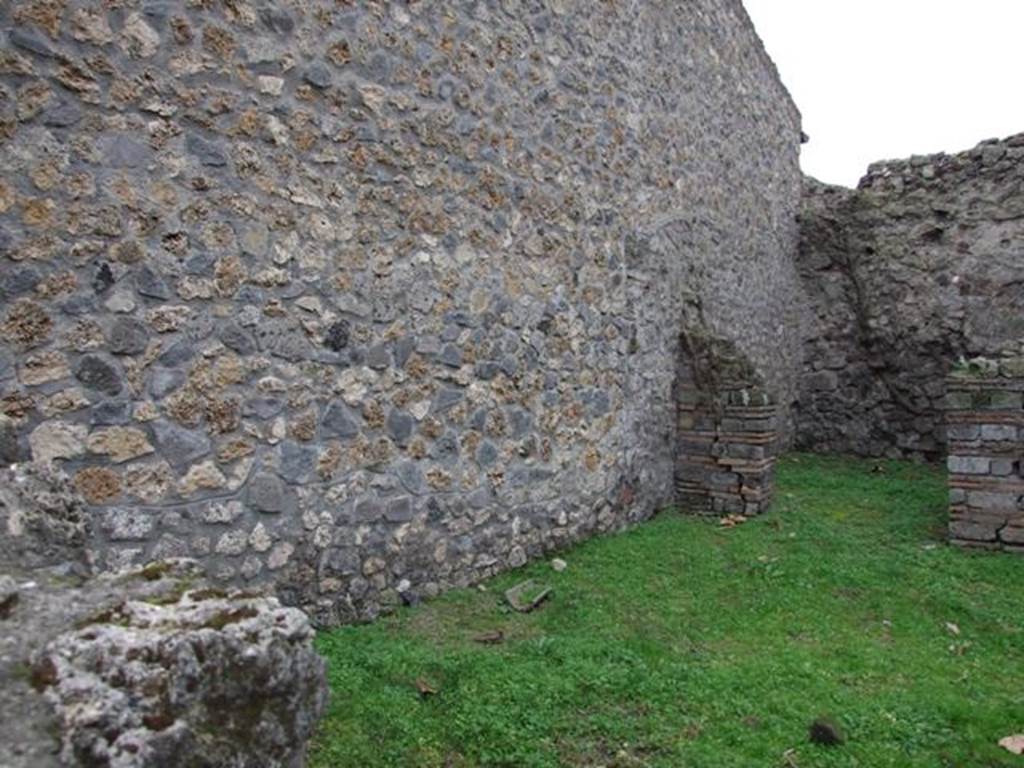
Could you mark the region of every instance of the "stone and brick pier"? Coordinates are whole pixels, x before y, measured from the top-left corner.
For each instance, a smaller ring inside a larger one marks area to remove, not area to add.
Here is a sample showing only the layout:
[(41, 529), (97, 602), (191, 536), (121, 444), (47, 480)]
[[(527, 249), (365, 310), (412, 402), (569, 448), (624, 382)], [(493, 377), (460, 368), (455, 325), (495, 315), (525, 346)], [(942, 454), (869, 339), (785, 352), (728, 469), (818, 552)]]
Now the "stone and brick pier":
[(967, 547), (1024, 552), (1024, 415), (1024, 357), (1000, 361), (978, 360), (947, 378), (946, 410), (950, 504), (949, 532), (952, 543)]

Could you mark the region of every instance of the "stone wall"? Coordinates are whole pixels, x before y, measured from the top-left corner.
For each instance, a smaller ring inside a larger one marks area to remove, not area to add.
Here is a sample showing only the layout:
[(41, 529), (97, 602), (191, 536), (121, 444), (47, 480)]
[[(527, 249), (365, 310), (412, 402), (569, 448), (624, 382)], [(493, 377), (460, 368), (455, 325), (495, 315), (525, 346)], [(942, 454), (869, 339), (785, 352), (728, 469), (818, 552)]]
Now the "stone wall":
[(945, 376), (958, 359), (1020, 351), (1024, 336), (1024, 189), (1024, 134), (1001, 141), (984, 142), (971, 151), (873, 164), (857, 190), (828, 187), (807, 179), (801, 216), (800, 273), (812, 305), (806, 328), (806, 357), (799, 398), (797, 443), (801, 448), (873, 456), (899, 456), (932, 460), (943, 457), (946, 443), (942, 412)]
[(800, 341), (795, 324), (799, 117), (738, 0), (596, 4), (579, 0), (465, 2), (111, 3), (17, 0), (0, 5), (0, 325), (0, 437), (4, 454), (60, 462), (96, 511), (95, 558), (107, 569), (169, 556), (197, 557), (220, 580), (269, 581), (324, 623), (373, 616), (383, 606), (473, 581), (580, 538), (638, 521), (673, 500), (676, 405), (672, 390), (681, 328), (736, 341), (782, 404), (783, 424), (795, 394)]
[(950, 537), (953, 543), (963, 546), (1024, 552), (1024, 358), (989, 360), (981, 358), (954, 372), (947, 381), (946, 420), (949, 450), (948, 464), (950, 496)]

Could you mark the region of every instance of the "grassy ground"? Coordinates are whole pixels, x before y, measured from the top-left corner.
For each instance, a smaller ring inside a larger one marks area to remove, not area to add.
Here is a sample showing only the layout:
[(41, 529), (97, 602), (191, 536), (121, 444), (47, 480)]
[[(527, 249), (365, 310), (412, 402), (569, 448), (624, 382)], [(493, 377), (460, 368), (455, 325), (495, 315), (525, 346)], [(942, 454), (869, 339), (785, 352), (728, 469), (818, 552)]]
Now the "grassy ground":
[[(313, 749), (313, 766), (373, 766), (618, 766), (776, 766), (807, 768), (811, 766), (1024, 766), (1024, 762), (995, 745), (1000, 737), (1024, 731), (1024, 557), (960, 552), (943, 544), (945, 477), (931, 469), (899, 463), (875, 463), (794, 455), (780, 463), (777, 501), (772, 513), (733, 529), (669, 513), (624, 535), (595, 540), (563, 554), (570, 567), (559, 575), (544, 561), (495, 579), (483, 590), (460, 591), (371, 625), (321, 634), (318, 647), (328, 659), (333, 701)], [(554, 596), (540, 611), (526, 615), (508, 612), (499, 599), (504, 589), (529, 576), (552, 584)], [(830, 749), (808, 743), (807, 725), (819, 714), (832, 715), (846, 732), (847, 744)], [(502, 645), (482, 645), (472, 638), (499, 629), (506, 635)], [(420, 696), (417, 678), (437, 689), (436, 695)]]

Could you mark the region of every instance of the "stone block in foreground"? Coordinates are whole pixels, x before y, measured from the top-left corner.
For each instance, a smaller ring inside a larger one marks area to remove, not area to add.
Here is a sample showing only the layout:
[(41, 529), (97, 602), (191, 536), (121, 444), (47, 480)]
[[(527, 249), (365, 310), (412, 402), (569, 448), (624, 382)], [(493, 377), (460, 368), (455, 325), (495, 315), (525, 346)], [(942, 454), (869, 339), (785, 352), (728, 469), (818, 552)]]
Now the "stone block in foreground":
[(18, 596), (11, 612), (1, 623), (8, 636), (0, 675), (5, 689), (0, 706), (10, 718), (5, 726), (5, 766), (108, 766), (120, 768), (199, 767), (291, 768), (303, 765), (307, 743), (328, 699), (323, 662), (313, 649), (313, 631), (306, 616), (297, 609), (282, 607), (275, 598), (212, 589), (196, 579), (195, 566), (186, 561), (153, 564), (141, 570), (91, 579), (79, 587), (11, 586)]
[(1024, 358), (1002, 360), (976, 360), (947, 378), (946, 407), (946, 425), (949, 450), (949, 533), (952, 543), (967, 547), (1024, 552)]
[(55, 768), (59, 766), (95, 766), (101, 768), (231, 768), (290, 768), (303, 765), (306, 744), (328, 698), (323, 662), (313, 649), (313, 631), (305, 613), (256, 592), (210, 588), (197, 562), (167, 559), (134, 569), (94, 577), (86, 548), (91, 520), (80, 497), (63, 473), (49, 466), (15, 465), (0, 474), (0, 765), (4, 768)]

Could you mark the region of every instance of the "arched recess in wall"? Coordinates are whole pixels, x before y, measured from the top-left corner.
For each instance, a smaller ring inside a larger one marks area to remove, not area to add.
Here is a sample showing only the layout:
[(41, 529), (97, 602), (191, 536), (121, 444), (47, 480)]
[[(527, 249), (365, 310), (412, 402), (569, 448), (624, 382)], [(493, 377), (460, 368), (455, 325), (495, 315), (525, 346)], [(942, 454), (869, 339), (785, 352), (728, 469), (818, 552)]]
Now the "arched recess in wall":
[(778, 452), (778, 406), (762, 377), (733, 341), (712, 335), (702, 321), (699, 301), (684, 308), (686, 319), (680, 338), (675, 391), (677, 414), (677, 435), (675, 474), (676, 501), (683, 511), (701, 514), (732, 514), (755, 515), (767, 511), (773, 496), (775, 459)]

